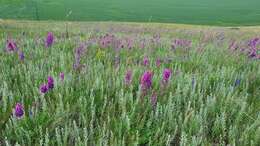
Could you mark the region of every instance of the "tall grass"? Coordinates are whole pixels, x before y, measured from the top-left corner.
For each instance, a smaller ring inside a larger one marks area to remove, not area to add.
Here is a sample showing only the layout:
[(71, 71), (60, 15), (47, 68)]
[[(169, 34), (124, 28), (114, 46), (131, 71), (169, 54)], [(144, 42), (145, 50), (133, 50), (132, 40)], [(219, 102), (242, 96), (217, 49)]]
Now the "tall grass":
[[(228, 49), (231, 38), (237, 37), (237, 41), (247, 41), (255, 36), (247, 37), (222, 33), (224, 39), (219, 38), (219, 29), (208, 32), (201, 32), (190, 29), (177, 29), (174, 35), (170, 35), (157, 29), (160, 34), (157, 42), (151, 27), (143, 28), (144, 32), (130, 32), (136, 29), (129, 29), (127, 25), (107, 26), (110, 30), (99, 28), (85, 32), (71, 31), (68, 39), (63, 29), (59, 28), (54, 31), (55, 41), (51, 47), (45, 49), (44, 40), (48, 31), (55, 29), (50, 27), (42, 30), (28, 29), (18, 29), (9, 33), (5, 31), (1, 32), (0, 53), (0, 145), (148, 145), (242, 145), (260, 145), (260, 116), (259, 112), (260, 100), (260, 65), (259, 60), (246, 57), (245, 53)], [(140, 83), (140, 78), (147, 69), (153, 72), (152, 87), (144, 95)], [(109, 43), (104, 48), (100, 43), (105, 34), (114, 35), (116, 39), (124, 42), (124, 47), (118, 50)], [(14, 40), (19, 48), (25, 55), (24, 60), (20, 60), (18, 53), (6, 51), (6, 40), (9, 36)], [(45, 94), (40, 93), (39, 86), (46, 81), (48, 76), (54, 77), (54, 89)], [(13, 109), (19, 101), (24, 107), (25, 114), (21, 119), (13, 116)], [(161, 86), (162, 74), (165, 68), (171, 69), (172, 74), (166, 87)], [(174, 39), (183, 39), (191, 41), (191, 46), (182, 45), (173, 49), (171, 46)], [(125, 84), (124, 77), (128, 70), (132, 71), (132, 84)], [(157, 92), (157, 104), (155, 109), (150, 100), (153, 92)], [(127, 48), (127, 38), (133, 39), (132, 48)], [(149, 65), (144, 66), (142, 62), (146, 55), (150, 61)], [(75, 50), (83, 45), (79, 58), (75, 57), (77, 53)], [(156, 67), (156, 61), (159, 57), (162, 61), (161, 65)], [(140, 47), (142, 40), (146, 40), (144, 49)], [(60, 72), (64, 72), (64, 81), (59, 76)], [(130, 31), (121, 33), (116, 30), (125, 30)], [(75, 61), (80, 64), (75, 68)]]

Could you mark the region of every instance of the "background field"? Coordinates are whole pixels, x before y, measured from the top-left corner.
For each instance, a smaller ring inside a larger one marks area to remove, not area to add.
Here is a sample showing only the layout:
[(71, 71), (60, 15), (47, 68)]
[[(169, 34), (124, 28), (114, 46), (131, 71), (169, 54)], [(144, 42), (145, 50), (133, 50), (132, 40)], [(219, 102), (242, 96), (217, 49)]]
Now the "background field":
[[(39, 20), (47, 20), (51, 19), (56, 20), (65, 20), (88, 21), (115, 21), (148, 22), (168, 22), (181, 23), (198, 24), (221, 25), (260, 25), (260, 8), (259, 10), (260, 0), (181, 0), (109, 0), (33, 0), (0, 0), (0, 18), (30, 19)], [(71, 11), (73, 11), (69, 18), (65, 16)], [(35, 13), (37, 9), (39, 13)]]

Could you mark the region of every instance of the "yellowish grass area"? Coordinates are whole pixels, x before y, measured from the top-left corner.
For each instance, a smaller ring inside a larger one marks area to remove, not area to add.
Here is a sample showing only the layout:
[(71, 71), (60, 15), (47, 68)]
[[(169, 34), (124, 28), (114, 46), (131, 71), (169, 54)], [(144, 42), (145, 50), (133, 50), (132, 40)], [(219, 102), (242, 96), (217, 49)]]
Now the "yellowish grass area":
[(150, 33), (163, 32), (171, 34), (171, 32), (176, 32), (176, 30), (187, 30), (199, 32), (199, 31), (206, 32), (225, 32), (226, 34), (237, 35), (258, 36), (260, 32), (260, 26), (251, 26), (229, 27), (218, 26), (196, 25), (183, 24), (163, 23), (147, 23), (125, 22), (109, 22), (111, 21), (103, 22), (79, 22), (57, 21), (38, 21), (16, 20), (6, 20), (0, 19), (0, 30), (4, 31), (7, 30), (19, 30), (28, 29), (31, 31), (40, 31), (38, 30), (45, 31), (65, 31), (66, 25), (71, 32), (79, 32), (83, 33), (85, 32), (89, 32), (89, 30), (97, 29), (102, 30), (108, 30), (112, 28), (116, 31), (122, 31), (117, 28), (123, 28), (129, 30), (133, 29), (134, 30), (144, 30), (145, 33)]

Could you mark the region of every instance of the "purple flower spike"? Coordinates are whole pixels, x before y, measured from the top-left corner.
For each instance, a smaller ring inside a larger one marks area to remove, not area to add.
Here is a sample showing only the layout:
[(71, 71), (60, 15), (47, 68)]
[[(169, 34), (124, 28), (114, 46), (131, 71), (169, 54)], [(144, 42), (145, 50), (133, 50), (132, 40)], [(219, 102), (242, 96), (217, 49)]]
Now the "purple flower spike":
[(235, 85), (235, 87), (240, 85), (241, 81), (241, 79), (236, 79), (235, 82), (234, 87)]
[(170, 77), (171, 77), (171, 70), (169, 69), (165, 69), (163, 72), (163, 80), (166, 84), (168, 82)]
[(132, 71), (130, 70), (128, 70), (125, 75), (125, 83), (126, 85), (130, 85), (132, 81)]
[(73, 69), (75, 70), (80, 69), (81, 65), (80, 62), (81, 58), (85, 51), (85, 47), (86, 48), (88, 47), (83, 44), (82, 43), (79, 47), (74, 50), (75, 60), (73, 65)]
[(171, 46), (171, 47), (174, 51), (175, 49), (181, 47), (182, 48), (186, 48), (186, 49), (191, 47), (192, 43), (190, 40), (180, 39), (175, 39)]
[(141, 86), (142, 90), (146, 90), (151, 88), (152, 84), (152, 79), (153, 75), (152, 72), (148, 71), (144, 72), (144, 73), (141, 78)]
[(47, 82), (48, 89), (53, 89), (54, 87), (54, 81), (53, 77), (49, 76), (48, 77), (48, 84)]
[(54, 36), (52, 32), (49, 32), (47, 35), (45, 42), (45, 45), (47, 48), (52, 46), (54, 41)]
[(40, 87), (40, 92), (44, 94), (48, 92), (48, 86), (46, 84), (42, 84)]
[(22, 117), (24, 114), (24, 108), (21, 103), (17, 103), (15, 107), (14, 113), (17, 118), (22, 118)]
[(16, 43), (12, 40), (7, 40), (7, 42), (6, 47), (7, 51), (11, 52), (19, 50), (18, 49)]
[(149, 60), (148, 57), (144, 57), (143, 61), (143, 65), (146, 66), (150, 65), (149, 64)]
[(19, 58), (22, 62), (23, 61), (25, 57), (23, 52), (20, 52), (19, 54)]
[(62, 72), (61, 71), (60, 76), (61, 81), (64, 81), (64, 73)]
[(250, 39), (248, 46), (250, 46), (252, 48), (256, 48), (259, 43), (260, 45), (260, 38), (255, 38), (251, 40)]

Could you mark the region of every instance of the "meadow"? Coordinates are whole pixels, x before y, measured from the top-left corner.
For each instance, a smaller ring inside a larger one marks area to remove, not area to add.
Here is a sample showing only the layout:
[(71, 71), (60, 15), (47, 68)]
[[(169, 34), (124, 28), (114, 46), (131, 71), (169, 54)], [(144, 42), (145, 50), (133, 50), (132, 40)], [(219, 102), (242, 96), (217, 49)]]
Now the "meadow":
[(138, 146), (151, 145), (157, 146), (172, 145), (213, 146), (222, 145), (255, 146), (260, 145), (260, 51), (260, 27), (242, 27), (238, 28), (199, 26), (167, 24), (92, 22), (50, 22), (16, 21), (6, 20), (0, 22), (0, 145), (47, 145), (101, 145), (134, 145)]
[(41, 20), (53, 20), (88, 21), (112, 21), (135, 22), (159, 22), (193, 24), (222, 25), (225, 26), (237, 25), (235, 26), (248, 25), (260, 25), (259, 15), (260, 17), (260, 0), (183, 0), (107, 0), (0, 0), (0, 18), (5, 19), (18, 19)]

